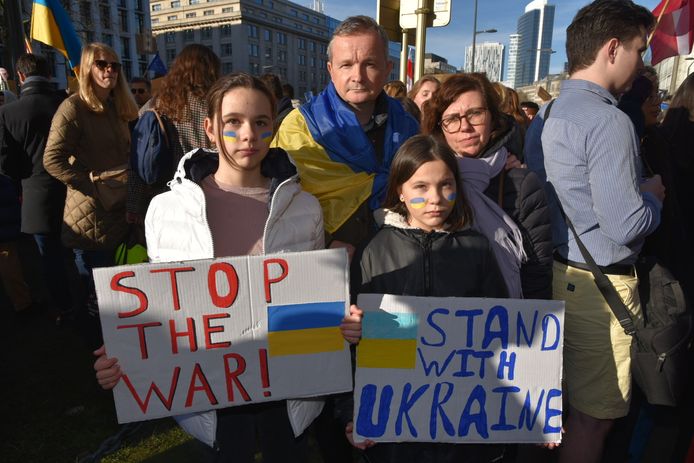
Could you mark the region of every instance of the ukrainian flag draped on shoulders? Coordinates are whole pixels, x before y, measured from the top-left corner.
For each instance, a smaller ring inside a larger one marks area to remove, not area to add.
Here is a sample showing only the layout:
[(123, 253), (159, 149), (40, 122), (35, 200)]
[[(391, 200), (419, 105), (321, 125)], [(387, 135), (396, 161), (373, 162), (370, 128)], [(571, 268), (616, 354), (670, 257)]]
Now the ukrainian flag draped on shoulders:
[(63, 7), (59, 0), (34, 0), (33, 5), (31, 19), (31, 28), (30, 35), (32, 39), (39, 41), (55, 48), (68, 59), (70, 68), (78, 75), (78, 69), (80, 62), (82, 45), (69, 16)]
[(404, 141), (419, 132), (419, 126), (415, 119), (405, 111), (399, 101), (386, 96), (388, 106), (383, 151), (383, 160), (379, 165), (374, 147), (359, 123), (354, 113), (338, 95), (334, 86), (331, 82), (324, 91), (310, 101), (288, 115), (284, 120), (272, 144), (288, 152), (297, 165), (303, 189), (317, 197), (322, 207), (326, 232), (335, 233), (366, 200), (373, 211), (380, 207), (385, 195), (390, 166), (395, 154)]

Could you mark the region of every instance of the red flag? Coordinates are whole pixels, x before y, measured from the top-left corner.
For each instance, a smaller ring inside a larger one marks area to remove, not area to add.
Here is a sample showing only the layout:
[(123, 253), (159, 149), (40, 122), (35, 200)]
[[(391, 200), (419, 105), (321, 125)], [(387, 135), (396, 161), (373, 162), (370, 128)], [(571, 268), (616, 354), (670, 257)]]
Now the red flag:
[(406, 87), (409, 92), (411, 90), (414, 83), (414, 74), (415, 48), (411, 46), (408, 46), (407, 65)]
[(666, 58), (679, 55), (687, 55), (691, 52), (694, 41), (694, 2), (690, 0), (663, 0), (653, 11), (654, 16), (658, 17), (663, 12), (660, 22), (657, 27), (651, 41), (651, 47), (652, 55), (651, 64), (655, 65)]

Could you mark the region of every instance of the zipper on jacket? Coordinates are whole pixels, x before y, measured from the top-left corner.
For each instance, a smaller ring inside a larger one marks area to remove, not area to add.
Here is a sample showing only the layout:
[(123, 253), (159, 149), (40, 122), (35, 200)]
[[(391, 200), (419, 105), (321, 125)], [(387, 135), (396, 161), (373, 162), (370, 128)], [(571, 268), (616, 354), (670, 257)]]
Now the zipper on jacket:
[(429, 297), (431, 290), (431, 269), (430, 260), (432, 239), (431, 238), (431, 232), (425, 234), (422, 241), (423, 253), (424, 274), (425, 288), (425, 295)]
[(275, 190), (270, 200), (270, 204), (268, 216), (264, 227), (262, 239), (263, 239), (262, 246), (262, 255), (266, 254), (266, 243), (268, 226), (271, 218), (272, 218), (273, 206), (275, 202), (275, 198), (278, 192), (283, 186), (289, 182), (294, 180), (296, 176), (291, 176), (280, 183)]

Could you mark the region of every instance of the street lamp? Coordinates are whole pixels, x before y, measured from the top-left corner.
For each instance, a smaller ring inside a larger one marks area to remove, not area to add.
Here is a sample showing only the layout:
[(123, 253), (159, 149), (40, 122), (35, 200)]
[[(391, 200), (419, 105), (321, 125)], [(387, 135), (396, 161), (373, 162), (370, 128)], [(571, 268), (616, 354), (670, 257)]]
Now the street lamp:
[(495, 33), (498, 31), (495, 29), (489, 29), (478, 31), (477, 28), (477, 18), (478, 4), (478, 0), (475, 0), (474, 7), (473, 35), (472, 45), (471, 62), (471, 71), (469, 72), (474, 72), (475, 68), (475, 62), (476, 40), (476, 35), (483, 33)]

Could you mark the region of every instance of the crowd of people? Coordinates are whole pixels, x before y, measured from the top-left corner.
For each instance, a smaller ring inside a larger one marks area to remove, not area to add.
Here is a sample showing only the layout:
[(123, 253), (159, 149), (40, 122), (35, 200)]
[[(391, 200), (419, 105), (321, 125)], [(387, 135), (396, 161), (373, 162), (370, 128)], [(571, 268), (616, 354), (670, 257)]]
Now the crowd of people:
[[(241, 406), (177, 417), (182, 428), (208, 446), (213, 462), (252, 462), (258, 443), (264, 462), (308, 461), (308, 433), (313, 431), (325, 462), (352, 462), (352, 443), (368, 462), (454, 462), (527, 461), (596, 462), (603, 461), (615, 423), (629, 414), (634, 389), (630, 372), (629, 336), (623, 332), (595, 283), (567, 223), (570, 219), (578, 235), (638, 321), (641, 313), (634, 262), (642, 251), (659, 256), (691, 295), (692, 212), (688, 202), (694, 130), (694, 77), (684, 80), (661, 124), (658, 75), (644, 67), (641, 56), (655, 21), (651, 12), (629, 0), (597, 0), (580, 9), (566, 32), (570, 75), (552, 106), (520, 101), (517, 93), (476, 73), (455, 74), (442, 81), (426, 75), (408, 91), (402, 82), (385, 82), (391, 70), (386, 32), (371, 17), (353, 16), (338, 25), (328, 47), (329, 85), (319, 94), (299, 107), (275, 75), (220, 74), (220, 61), (208, 47), (195, 44), (184, 47), (155, 91), (147, 79), (125, 80), (117, 53), (109, 46), (95, 42), (83, 48), (78, 91), (69, 96), (51, 88), (47, 61), (30, 53), (18, 60), (19, 100), (0, 106), (0, 170), (2, 215), (0, 276), (17, 312), (32, 305), (15, 244), (21, 232), (34, 236), (58, 323), (74, 318), (88, 346), (96, 352), (96, 379), (106, 390), (115, 387), (122, 375), (117, 358), (110, 358), (102, 344), (92, 269), (113, 265), (116, 246), (143, 230), (150, 263), (344, 247), (351, 261), (350, 294), (377, 293), (419, 296), (557, 299), (566, 301), (563, 380), (565, 405), (564, 438), (558, 447), (354, 443), (351, 394), (328, 397), (321, 406), (295, 408), (291, 400)], [(155, 113), (171, 151), (155, 180), (142, 178), (130, 163), (143, 118)], [(340, 326), (346, 342), (359, 344), (362, 311), (354, 304)], [(64, 266), (73, 260), (85, 291), (71, 293)], [(639, 452), (627, 444), (617, 451), (622, 461), (638, 461)], [(691, 435), (681, 434), (678, 445), (688, 447)], [(665, 416), (677, 423), (677, 410)]]

